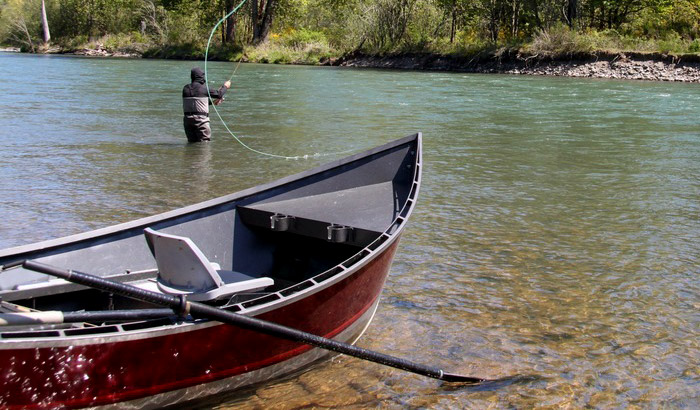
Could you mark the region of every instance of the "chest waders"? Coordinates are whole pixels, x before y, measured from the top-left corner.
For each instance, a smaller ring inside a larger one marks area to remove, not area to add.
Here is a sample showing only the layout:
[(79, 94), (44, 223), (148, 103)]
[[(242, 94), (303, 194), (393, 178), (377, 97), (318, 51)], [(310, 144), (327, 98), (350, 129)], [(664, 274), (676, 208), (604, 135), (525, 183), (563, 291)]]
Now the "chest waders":
[(209, 141), (211, 138), (211, 131), (210, 126), (208, 97), (183, 97), (183, 110), (184, 114), (183, 123), (186, 135), (189, 142)]

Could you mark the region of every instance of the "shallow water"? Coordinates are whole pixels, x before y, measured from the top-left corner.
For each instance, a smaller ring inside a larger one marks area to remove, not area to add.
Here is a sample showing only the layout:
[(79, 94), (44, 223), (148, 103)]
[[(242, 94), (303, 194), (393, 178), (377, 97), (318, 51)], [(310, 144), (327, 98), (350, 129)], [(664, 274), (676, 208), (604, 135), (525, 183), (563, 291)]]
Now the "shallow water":
[[(285, 161), (246, 150), (213, 118), (214, 142), (187, 146), (181, 124), (180, 89), (187, 82), (192, 62), (35, 56), (0, 53), (0, 75), (7, 80), (0, 103), (0, 141), (4, 147), (0, 170), (0, 248), (76, 233), (157, 213), (266, 182), (342, 156), (343, 151), (359, 151), (417, 131), (424, 132), (424, 180), (417, 207), (401, 243), (375, 320), (358, 345), (458, 372), (487, 377), (521, 374), (529, 377), (482, 387), (453, 386), (342, 356), (316, 366), (307, 373), (201, 405), (206, 408), (532, 408), (698, 408), (700, 392), (700, 86), (684, 84), (254, 65), (241, 65), (234, 79), (234, 89), (220, 109), (224, 121), (247, 145), (270, 154), (310, 158)], [(223, 83), (233, 70), (233, 64), (213, 63), (208, 66), (210, 78)]]

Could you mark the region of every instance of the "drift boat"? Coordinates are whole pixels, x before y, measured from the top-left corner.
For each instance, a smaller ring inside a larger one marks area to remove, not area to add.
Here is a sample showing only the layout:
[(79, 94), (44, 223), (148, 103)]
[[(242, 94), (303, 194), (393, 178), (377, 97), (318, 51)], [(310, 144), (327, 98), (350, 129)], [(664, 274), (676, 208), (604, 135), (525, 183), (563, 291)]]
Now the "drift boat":
[(342, 342), (354, 343), (368, 326), (375, 312), (401, 234), (416, 203), (421, 177), (421, 137), (420, 133), (278, 181), (166, 213), (86, 233), (0, 251), (0, 361), (0, 408), (74, 408), (120, 404), (130, 407), (162, 407), (263, 382), (293, 373), (328, 355), (328, 351), (294, 341), (164, 308), (148, 303), (42, 274), (19, 264), (26, 260), (91, 274), (143, 290), (199, 302), (244, 316), (253, 317)]

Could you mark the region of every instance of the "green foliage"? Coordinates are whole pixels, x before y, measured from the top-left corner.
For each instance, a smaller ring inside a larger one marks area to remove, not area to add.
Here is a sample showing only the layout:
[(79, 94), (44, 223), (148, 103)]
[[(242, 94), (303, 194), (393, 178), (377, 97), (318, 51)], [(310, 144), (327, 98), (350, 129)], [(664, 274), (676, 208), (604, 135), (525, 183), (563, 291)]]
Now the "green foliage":
[(197, 47), (205, 48), (209, 33), (199, 29), (198, 21), (199, 17), (195, 14), (185, 14), (171, 13), (169, 16), (168, 29), (165, 36), (166, 40), (166, 44), (178, 46), (193, 47)]
[(144, 51), (143, 56), (149, 58), (177, 59), (190, 60), (200, 60), (204, 58), (205, 50), (204, 48), (197, 44), (187, 43), (182, 43), (175, 45), (166, 45), (149, 48)]
[(661, 39), (657, 42), (658, 46), (658, 51), (665, 53), (683, 53), (688, 49), (688, 45), (683, 43), (684, 42), (678, 33), (672, 32), (665, 35), (663, 39)]
[(404, 49), (407, 51), (413, 51), (420, 52), (430, 50), (436, 40), (435, 33), (440, 30), (440, 23), (442, 15), (441, 11), (431, 2), (417, 2), (412, 17), (407, 26), (404, 38)]
[(538, 31), (528, 48), (528, 51), (534, 54), (549, 56), (558, 56), (593, 52), (594, 45), (588, 36), (584, 36), (562, 24), (558, 24), (548, 29)]
[(700, 40), (698, 39), (694, 39), (690, 44), (688, 48), (688, 51), (691, 53), (699, 53), (700, 51)]
[(2, 9), (0, 9), (0, 33), (2, 36), (0, 42), (6, 43), (13, 46), (20, 47), (22, 51), (26, 51), (35, 52), (37, 43), (40, 41), (40, 0), (7, 0), (2, 3)]
[(87, 35), (76, 35), (78, 36), (60, 38), (55, 41), (62, 49), (68, 52), (74, 51), (80, 49), (84, 49), (88, 43), (89, 39)]
[[(278, 62), (314, 62), (356, 50), (372, 53), (414, 52), (451, 53), (468, 55), (520, 47), (532, 53), (556, 56), (597, 50), (618, 51), (650, 51), (676, 53), (700, 51), (700, 0), (339, 0), (275, 0), (276, 6), (269, 39), (255, 50), (247, 46), (246, 51), (259, 61)], [(240, 0), (46, 0), (46, 6), (53, 42), (68, 49), (101, 45), (106, 48), (144, 50), (145, 54), (176, 58), (202, 58), (212, 27)], [(39, 14), (41, 0), (0, 0), (0, 43), (32, 49), (40, 37)], [(241, 47), (249, 45), (254, 37), (250, 3), (246, 3), (233, 18), (220, 26), (213, 38), (211, 54), (218, 59), (231, 59)]]
[(148, 38), (139, 32), (108, 34), (103, 37), (101, 43), (106, 50), (112, 51), (133, 52), (142, 53), (147, 48)]
[(286, 64), (317, 64), (322, 61), (339, 55), (329, 45), (323, 33), (303, 29), (301, 30), (289, 30), (282, 35), (273, 34), (270, 41), (259, 46), (246, 48), (245, 54), (249, 61), (265, 63)]
[(291, 29), (279, 36), (279, 41), (285, 45), (291, 47), (303, 47), (308, 44), (328, 44), (325, 34), (323, 32), (310, 30), (311, 29), (302, 28), (297, 30)]
[[(224, 61), (239, 61), (242, 55), (242, 51), (239, 47), (231, 45), (221, 44), (217, 44), (209, 48), (208, 54), (208, 58), (213, 60)], [(205, 50), (203, 47), (202, 52), (203, 54)]]
[(137, 29), (138, 21), (138, 12), (143, 2), (142, 0), (63, 0), (59, 1), (47, 1), (47, 12), (52, 33), (56, 38), (80, 35), (87, 35), (92, 37), (129, 32)]

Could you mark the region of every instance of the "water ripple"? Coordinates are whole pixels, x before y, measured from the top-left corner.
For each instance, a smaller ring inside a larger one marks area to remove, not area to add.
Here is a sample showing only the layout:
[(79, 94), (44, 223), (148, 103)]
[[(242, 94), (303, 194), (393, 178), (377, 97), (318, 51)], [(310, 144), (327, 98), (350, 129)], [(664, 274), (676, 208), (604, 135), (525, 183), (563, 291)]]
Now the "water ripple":
[[(417, 209), (401, 242), (375, 321), (361, 341), (362, 346), (465, 373), (493, 377), (516, 375), (537, 376), (520, 382), (475, 389), (450, 388), (430, 380), (340, 356), (301, 375), (203, 404), (204, 408), (524, 408), (542, 407), (599, 408), (695, 408), (700, 400), (700, 281), (700, 88), (695, 85), (593, 80), (242, 65), (226, 103), (220, 107), (225, 121), (248, 142), (263, 151), (287, 154), (364, 149), (416, 131), (424, 131), (424, 181)], [(188, 77), (190, 62), (56, 58), (37, 59), (21, 55), (0, 55), (0, 76), (13, 79), (0, 106), (3, 145), (0, 247), (75, 233), (179, 207), (297, 172), (332, 158), (285, 162), (261, 157), (242, 149), (213, 119), (214, 141), (207, 145), (186, 146), (181, 128), (179, 93)], [(224, 81), (231, 71), (226, 63), (214, 63), (209, 70), (214, 81)]]

